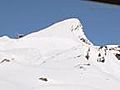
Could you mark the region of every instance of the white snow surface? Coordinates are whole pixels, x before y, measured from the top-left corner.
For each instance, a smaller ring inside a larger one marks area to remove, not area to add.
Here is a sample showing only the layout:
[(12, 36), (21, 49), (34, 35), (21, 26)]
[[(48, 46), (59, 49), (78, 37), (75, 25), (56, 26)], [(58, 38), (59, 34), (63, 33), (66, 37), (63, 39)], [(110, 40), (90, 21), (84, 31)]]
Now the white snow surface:
[(18, 39), (12, 39), (6, 36), (0, 38), (0, 90), (119, 90), (120, 88), (120, 61), (116, 58), (115, 54), (120, 54), (120, 46), (116, 45), (96, 46), (92, 44), (86, 36), (83, 30), (83, 26), (79, 20), (75, 18), (71, 18), (57, 23), (45, 29), (30, 34)]

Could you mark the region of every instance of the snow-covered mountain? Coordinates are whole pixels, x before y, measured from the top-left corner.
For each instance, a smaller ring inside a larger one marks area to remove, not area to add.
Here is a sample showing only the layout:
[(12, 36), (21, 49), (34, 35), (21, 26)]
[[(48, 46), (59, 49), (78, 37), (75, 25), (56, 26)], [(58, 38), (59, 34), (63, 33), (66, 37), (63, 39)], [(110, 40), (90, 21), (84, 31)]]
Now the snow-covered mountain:
[(112, 45), (100, 46), (96, 46), (91, 42), (89, 40), (86, 36), (83, 30), (83, 27), (81, 23), (78, 19), (74, 18), (70, 19), (68, 19), (57, 23), (45, 29), (30, 34), (25, 36), (18, 39), (12, 39), (6, 36), (0, 38), (0, 90), (68, 90), (119, 90), (120, 88), (120, 70), (119, 72), (120, 66), (120, 45)]

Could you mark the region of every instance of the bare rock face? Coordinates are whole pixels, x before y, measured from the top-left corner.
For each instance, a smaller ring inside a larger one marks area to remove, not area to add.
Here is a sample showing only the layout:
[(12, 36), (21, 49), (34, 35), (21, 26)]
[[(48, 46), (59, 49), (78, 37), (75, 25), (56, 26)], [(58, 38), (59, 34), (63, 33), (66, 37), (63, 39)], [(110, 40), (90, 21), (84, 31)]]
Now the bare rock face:
[(120, 59), (120, 54), (116, 54), (115, 56), (116, 56), (119, 61)]

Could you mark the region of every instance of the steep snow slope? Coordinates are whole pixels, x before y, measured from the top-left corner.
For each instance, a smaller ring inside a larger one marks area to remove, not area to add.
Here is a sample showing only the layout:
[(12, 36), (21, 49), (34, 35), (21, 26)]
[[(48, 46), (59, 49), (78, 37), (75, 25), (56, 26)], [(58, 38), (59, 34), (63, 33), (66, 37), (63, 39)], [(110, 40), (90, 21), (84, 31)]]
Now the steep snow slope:
[[(24, 37), (19, 40), (20, 41), (16, 43), (17, 49), (18, 47), (27, 48), (39, 48), (42, 52), (44, 54), (48, 53), (49, 51), (50, 53), (55, 51), (56, 50), (60, 50), (69, 49), (81, 43), (82, 43), (84, 44), (84, 43), (88, 43), (86, 44), (91, 45), (93, 44), (88, 40), (84, 34), (81, 23), (80, 23), (78, 19), (68, 19), (53, 25), (50, 27), (46, 29), (42, 30), (38, 32), (33, 33)], [(32, 47), (31, 45), (32, 42)]]
[(0, 90), (68, 90), (66, 89), (73, 90), (119, 90), (120, 88), (119, 83), (120, 85), (120, 71), (119, 73), (120, 66), (119, 64), (120, 46), (118, 45), (94, 46), (87, 38), (84, 33), (83, 28), (79, 20), (74, 18), (72, 18), (55, 24), (45, 29), (38, 32), (35, 32), (28, 35), (19, 39), (11, 39), (6, 36), (0, 38)]
[(87, 43), (92, 45), (92, 43), (88, 40), (83, 31), (83, 27), (78, 19), (74, 18), (70, 19), (68, 19), (61, 22), (55, 24), (41, 31), (33, 33), (29, 35), (28, 35), (25, 37), (23, 38), (27, 38), (40, 37), (47, 37), (60, 38), (64, 38), (65, 39), (66, 38), (77, 41), (78, 42), (82, 39), (84, 39), (86, 42)]

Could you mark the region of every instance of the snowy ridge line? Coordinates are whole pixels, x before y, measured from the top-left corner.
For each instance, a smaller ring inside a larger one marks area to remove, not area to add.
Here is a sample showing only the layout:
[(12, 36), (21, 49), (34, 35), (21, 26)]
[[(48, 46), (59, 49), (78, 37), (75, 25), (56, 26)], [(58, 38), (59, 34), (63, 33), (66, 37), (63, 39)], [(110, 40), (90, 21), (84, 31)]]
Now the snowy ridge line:
[[(78, 19), (74, 18), (70, 19), (69, 19), (56, 23), (49, 27), (45, 29), (41, 30), (37, 32), (35, 32), (24, 37), (22, 38), (30, 38), (38, 36), (39, 37), (60, 37), (72, 39), (76, 41), (81, 41), (87, 44), (92, 45), (92, 44), (87, 38), (84, 33), (82, 24), (81, 23)], [(50, 34), (47, 34), (48, 33)]]

